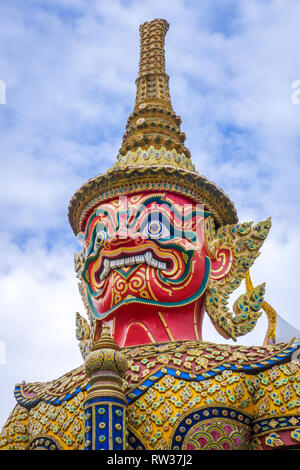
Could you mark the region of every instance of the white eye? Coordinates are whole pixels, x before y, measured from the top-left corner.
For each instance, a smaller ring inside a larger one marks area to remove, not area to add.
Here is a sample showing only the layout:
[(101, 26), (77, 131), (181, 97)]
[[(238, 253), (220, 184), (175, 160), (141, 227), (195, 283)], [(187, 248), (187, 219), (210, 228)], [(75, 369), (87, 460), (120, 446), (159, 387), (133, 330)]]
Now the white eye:
[(97, 232), (95, 239), (94, 245), (94, 249), (96, 249), (100, 247), (103, 244), (107, 237), (106, 232), (101, 230), (102, 231)]
[(169, 231), (163, 223), (157, 220), (153, 220), (149, 222), (148, 222), (143, 231), (143, 236), (156, 239), (161, 238), (167, 238), (171, 235)]

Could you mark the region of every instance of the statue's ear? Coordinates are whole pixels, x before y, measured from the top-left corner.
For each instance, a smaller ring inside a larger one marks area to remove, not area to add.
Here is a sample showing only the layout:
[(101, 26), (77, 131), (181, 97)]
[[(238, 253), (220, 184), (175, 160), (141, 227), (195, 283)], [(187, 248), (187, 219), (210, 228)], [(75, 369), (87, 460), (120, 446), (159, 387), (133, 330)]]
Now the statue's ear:
[(225, 277), (229, 273), (233, 266), (233, 258), (232, 249), (225, 247), (227, 248), (217, 248), (214, 253), (214, 257), (211, 261), (211, 271), (210, 275), (211, 279), (215, 280), (219, 280)]

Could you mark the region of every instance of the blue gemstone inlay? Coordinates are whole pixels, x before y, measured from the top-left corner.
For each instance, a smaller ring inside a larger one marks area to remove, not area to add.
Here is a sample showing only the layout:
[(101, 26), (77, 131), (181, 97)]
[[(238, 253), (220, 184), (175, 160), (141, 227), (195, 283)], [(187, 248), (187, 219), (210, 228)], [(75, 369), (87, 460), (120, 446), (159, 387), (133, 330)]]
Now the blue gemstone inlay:
[[(266, 360), (263, 364), (258, 362), (252, 367), (246, 364), (241, 364), (237, 366), (233, 364), (221, 365), (205, 373), (196, 375), (185, 372), (176, 373), (177, 371), (173, 369), (164, 368), (167, 372), (157, 371), (142, 383), (144, 390), (137, 389), (129, 393), (128, 400), (130, 402), (141, 395), (154, 383), (166, 374), (187, 380), (201, 381), (214, 376), (223, 370), (244, 371), (263, 369), (279, 362), (285, 361), (289, 355), (290, 355), (300, 346), (300, 341), (295, 341), (292, 346), (282, 351), (281, 356), (277, 355), (270, 359)], [(68, 393), (65, 395), (58, 397), (41, 396), (37, 398), (29, 398), (24, 395), (20, 385), (16, 386), (14, 392), (15, 397), (18, 402), (28, 409), (34, 406), (42, 400), (46, 403), (50, 403), (54, 405), (59, 405), (65, 401), (69, 400), (79, 393), (80, 391), (89, 390), (91, 384), (87, 384), (84, 386), (78, 386), (72, 394)]]

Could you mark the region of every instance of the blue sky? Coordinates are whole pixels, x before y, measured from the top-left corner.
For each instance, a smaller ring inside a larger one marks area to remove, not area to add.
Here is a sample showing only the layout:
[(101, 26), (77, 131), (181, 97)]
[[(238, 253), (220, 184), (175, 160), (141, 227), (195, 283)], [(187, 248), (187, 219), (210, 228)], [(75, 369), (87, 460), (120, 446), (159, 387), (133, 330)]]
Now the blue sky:
[[(250, 0), (246, 2), (197, 0), (131, 0), (127, 1), (79, 0), (11, 0), (0, 5), (0, 79), (6, 83), (6, 104), (0, 104), (0, 202), (1, 208), (0, 339), (5, 345), (5, 363), (0, 365), (1, 389), (0, 426), (4, 422), (14, 404), (12, 393), (15, 382), (50, 380), (79, 365), (81, 358), (75, 337), (75, 311), (84, 313), (73, 269), (73, 254), (79, 246), (67, 222), (67, 205), (75, 190), (88, 179), (108, 169), (116, 158), (128, 116), (133, 109), (139, 56), (139, 25), (154, 18), (165, 18), (171, 23), (166, 38), (166, 65), (174, 110), (182, 117), (182, 130), (187, 134), (187, 145), (198, 170), (220, 186), (234, 200), (241, 221), (251, 220), (258, 221), (272, 215), (273, 227), (252, 274), (254, 284), (266, 281), (266, 299), (287, 320), (300, 329), (300, 321), (294, 296), (298, 288), (299, 242), (299, 134), (300, 106), (292, 103), (292, 81), (300, 79), (299, 32), (300, 3), (289, 0)], [(263, 317), (255, 331), (239, 341), (243, 344), (262, 344), (266, 323)], [(204, 340), (224, 342), (206, 320), (204, 324)]]

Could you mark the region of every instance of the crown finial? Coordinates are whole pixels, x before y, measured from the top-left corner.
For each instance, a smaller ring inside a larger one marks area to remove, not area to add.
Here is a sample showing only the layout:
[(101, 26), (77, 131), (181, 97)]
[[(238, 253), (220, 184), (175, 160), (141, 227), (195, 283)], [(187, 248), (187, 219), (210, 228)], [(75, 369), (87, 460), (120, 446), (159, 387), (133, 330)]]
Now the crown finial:
[(141, 48), (139, 74), (136, 81), (137, 87), (137, 93), (134, 109), (127, 121), (126, 129), (116, 162), (105, 174), (101, 174), (89, 180), (74, 194), (69, 205), (69, 217), (70, 223), (76, 235), (83, 230), (87, 215), (96, 205), (120, 194), (128, 194), (148, 188), (161, 187), (162, 183), (170, 189), (187, 194), (194, 200), (204, 204), (212, 214), (217, 224), (220, 225), (237, 222), (237, 216), (235, 208), (228, 196), (213, 183), (196, 171), (189, 151), (184, 145), (185, 135), (180, 128), (181, 120), (172, 109), (169, 91), (169, 78), (165, 71), (164, 44), (165, 36), (169, 26), (166, 20), (156, 19), (140, 26), (140, 40)]

